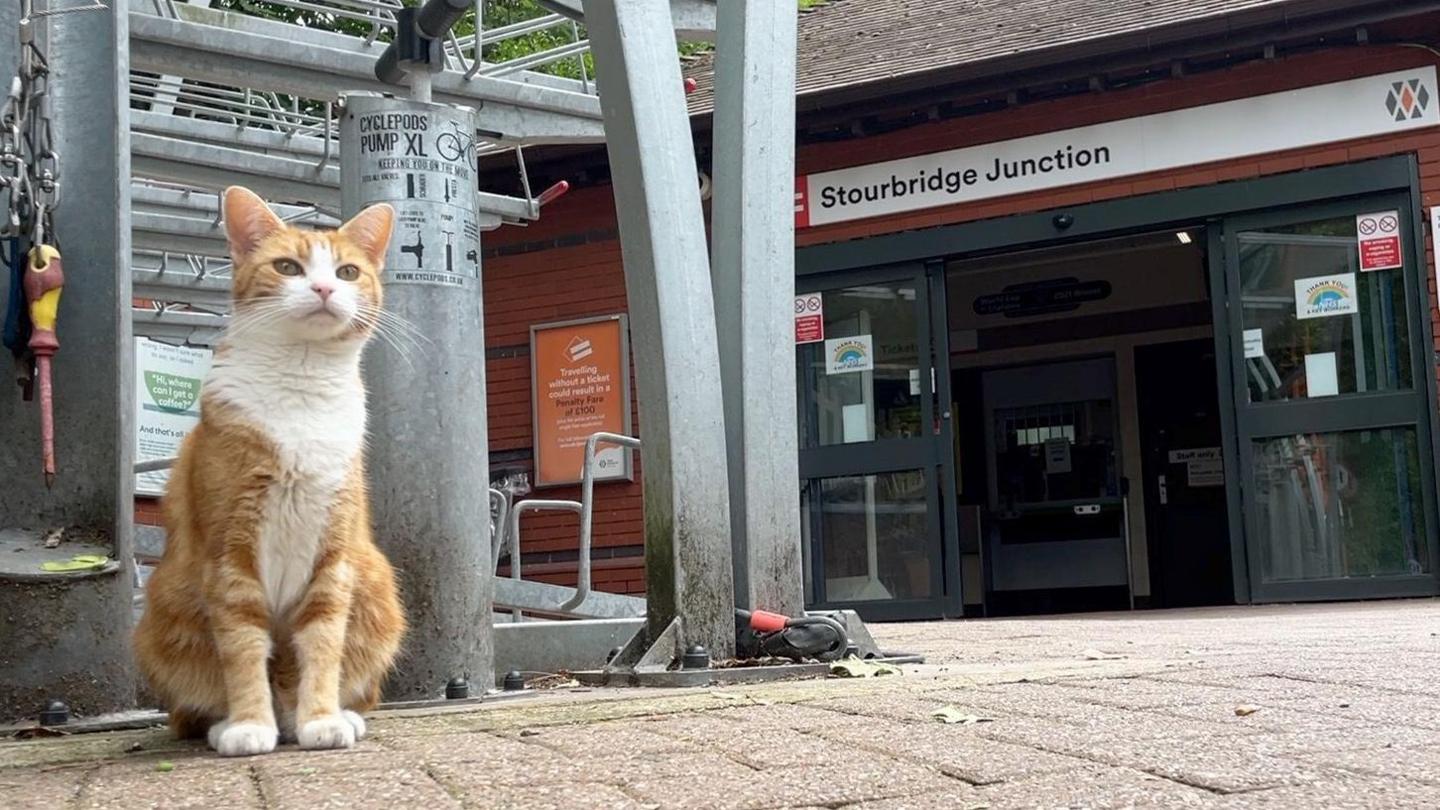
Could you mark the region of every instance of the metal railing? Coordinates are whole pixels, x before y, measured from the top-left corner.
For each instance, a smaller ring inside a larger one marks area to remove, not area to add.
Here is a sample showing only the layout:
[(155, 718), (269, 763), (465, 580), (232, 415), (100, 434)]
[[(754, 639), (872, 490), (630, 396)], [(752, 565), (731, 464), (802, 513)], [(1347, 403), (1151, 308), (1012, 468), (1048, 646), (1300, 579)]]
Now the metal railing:
[[(473, 7), (463, 18), (473, 22), (473, 33), (460, 36), (448, 31), (442, 41), (445, 64), (462, 72), (467, 79), (480, 75), (502, 77), (573, 61), (582, 93), (593, 94), (594, 89), (586, 59), (590, 49), (589, 40), (582, 36), (579, 25), (573, 20), (560, 14), (552, 13), (488, 29), (484, 25), (483, 0), (473, 0)], [(368, 24), (369, 28), (362, 40), (368, 44), (392, 40), (396, 27), (395, 11), (405, 6), (400, 0), (267, 0), (267, 5), (318, 15), (333, 21), (349, 21)], [(524, 36), (556, 30), (563, 32), (567, 41), (559, 45), (500, 62), (487, 62), (484, 58), (484, 49)], [(187, 4), (182, 0), (149, 0), (157, 16), (180, 19), (179, 6)], [(236, 13), (248, 13), (244, 8), (230, 10)]]
[[(540, 499), (521, 500), (509, 508), (507, 536), (499, 538), (493, 547), (495, 563), (498, 569), (499, 550), (507, 539), (510, 551), (510, 579), (521, 580), (521, 552), (520, 521), (523, 513), (545, 511), (572, 511), (580, 516), (577, 581), (574, 595), (555, 609), (559, 612), (569, 612), (581, 605), (591, 593), (592, 567), (592, 530), (594, 498), (594, 465), (597, 448), (602, 444), (637, 449), (642, 445), (638, 438), (598, 431), (587, 438), (582, 465), (581, 497), (579, 501)], [(516, 622), (522, 618), (522, 609), (516, 608), (512, 614)]]

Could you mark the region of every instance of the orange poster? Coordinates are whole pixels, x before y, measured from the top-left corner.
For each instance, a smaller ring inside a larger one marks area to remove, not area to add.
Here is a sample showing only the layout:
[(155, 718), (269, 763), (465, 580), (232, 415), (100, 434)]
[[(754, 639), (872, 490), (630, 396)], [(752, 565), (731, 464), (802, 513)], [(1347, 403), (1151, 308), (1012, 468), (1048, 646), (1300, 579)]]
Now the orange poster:
[[(535, 486), (540, 487), (575, 483), (581, 480), (585, 443), (596, 431), (629, 435), (630, 421), (627, 320), (623, 314), (579, 321), (537, 325), (531, 328), (532, 394), (534, 425)], [(595, 481), (632, 478), (630, 450), (611, 445), (597, 447)]]

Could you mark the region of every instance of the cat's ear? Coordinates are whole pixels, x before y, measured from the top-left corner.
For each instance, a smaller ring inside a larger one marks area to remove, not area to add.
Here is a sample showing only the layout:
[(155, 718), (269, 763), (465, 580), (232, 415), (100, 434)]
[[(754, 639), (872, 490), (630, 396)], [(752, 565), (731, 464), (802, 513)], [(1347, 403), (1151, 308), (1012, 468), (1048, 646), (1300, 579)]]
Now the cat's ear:
[(263, 200), (248, 189), (236, 185), (226, 189), (223, 196), (223, 212), (227, 236), (232, 258), (239, 263), (269, 236), (284, 227), (282, 220), (274, 214)]
[(366, 208), (343, 225), (338, 231), (341, 235), (354, 243), (362, 250), (373, 265), (378, 268), (383, 266), (386, 253), (392, 233), (394, 214), (393, 208), (389, 204), (379, 203)]

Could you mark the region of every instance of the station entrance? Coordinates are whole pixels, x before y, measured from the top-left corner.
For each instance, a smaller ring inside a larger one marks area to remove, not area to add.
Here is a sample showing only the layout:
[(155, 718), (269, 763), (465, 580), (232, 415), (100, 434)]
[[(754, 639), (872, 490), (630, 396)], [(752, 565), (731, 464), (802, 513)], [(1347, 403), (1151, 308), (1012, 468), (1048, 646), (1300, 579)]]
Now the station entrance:
[(958, 512), (967, 610), (988, 615), (1229, 603), (1233, 600), (1216, 370), (1204, 230), (1194, 227), (947, 263)]
[[(800, 462), (807, 603), (856, 609), (873, 619), (1003, 615), (1436, 594), (1436, 546), (1434, 368), (1427, 286), (1417, 245), (1413, 165), (1382, 160), (1353, 175), (1337, 170), (1228, 184), (1225, 195), (1206, 189), (1155, 194), (1145, 205), (1098, 203), (1073, 209), (1073, 221), (1095, 223), (1089, 233), (1061, 233), (1055, 211), (868, 240), (814, 253), (844, 272), (801, 271), (796, 289), (823, 302), (823, 332), (798, 346)], [(1367, 222), (1389, 217), (1400, 230), (1379, 267), (1361, 249)], [(859, 264), (889, 254), (908, 261)]]

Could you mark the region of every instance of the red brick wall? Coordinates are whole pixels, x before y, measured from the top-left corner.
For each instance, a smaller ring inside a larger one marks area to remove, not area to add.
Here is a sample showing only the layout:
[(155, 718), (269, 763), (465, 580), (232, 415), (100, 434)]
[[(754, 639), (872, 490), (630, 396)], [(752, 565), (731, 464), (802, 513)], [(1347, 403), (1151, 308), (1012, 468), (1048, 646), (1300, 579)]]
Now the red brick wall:
[(135, 499), (135, 522), (140, 525), (157, 526), (162, 525), (162, 519), (160, 507), (160, 502), (158, 498), (140, 496)]

